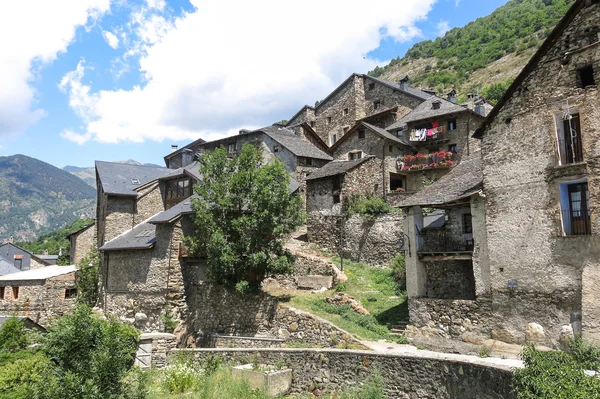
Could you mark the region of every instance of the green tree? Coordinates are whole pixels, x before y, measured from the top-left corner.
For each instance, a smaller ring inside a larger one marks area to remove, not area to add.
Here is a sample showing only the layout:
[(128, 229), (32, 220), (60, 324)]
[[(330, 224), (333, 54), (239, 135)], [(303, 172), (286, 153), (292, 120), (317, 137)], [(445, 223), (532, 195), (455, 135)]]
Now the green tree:
[(198, 255), (205, 257), (209, 275), (220, 283), (257, 288), (262, 280), (269, 274), (290, 272), (293, 260), (291, 254), (284, 249), (283, 236), (292, 232), (303, 223), (302, 204), (300, 197), (289, 193), (290, 175), (279, 160), (263, 165), (262, 152), (246, 143), (238, 156), (230, 157), (222, 147), (200, 158), (202, 179), (194, 188), (200, 199), (192, 199), (192, 207), (195, 212), (195, 235), (187, 240), (188, 249)]
[(133, 327), (127, 326), (113, 318), (104, 320), (93, 314), (90, 308), (84, 305), (79, 305), (72, 314), (62, 317), (56, 326), (48, 330), (43, 350), (47, 357), (56, 365), (59, 382), (58, 386), (47, 390), (57, 389), (59, 393), (52, 397), (103, 398), (117, 398), (123, 390), (122, 380), (133, 365), (139, 334)]
[(23, 320), (16, 317), (9, 317), (0, 328), (0, 353), (9, 352), (16, 352), (25, 349), (28, 343), (27, 333), (26, 333)]
[(76, 284), (78, 292), (77, 302), (92, 307), (96, 304), (98, 293), (98, 280), (99, 276), (100, 254), (95, 247), (91, 252), (86, 255), (77, 265), (78, 270), (76, 280)]

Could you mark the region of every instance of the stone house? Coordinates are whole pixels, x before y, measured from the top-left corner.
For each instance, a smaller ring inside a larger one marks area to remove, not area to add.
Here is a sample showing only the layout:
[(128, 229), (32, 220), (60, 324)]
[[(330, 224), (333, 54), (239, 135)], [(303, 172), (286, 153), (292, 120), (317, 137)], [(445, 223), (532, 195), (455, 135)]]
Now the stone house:
[(405, 211), (404, 229), (408, 239), (405, 255), (410, 326), (414, 341), (439, 345), (438, 338), (467, 340), (469, 336), (489, 337), (487, 319), (491, 313), (489, 269), (485, 225), (485, 206), (482, 191), (483, 179), (480, 151), (463, 158), (462, 162), (433, 184), (404, 199), (402, 206)]
[(595, 344), (600, 344), (600, 310), (598, 306), (600, 295), (600, 219), (596, 214), (600, 197), (600, 128), (597, 122), (600, 118), (600, 101), (597, 83), (600, 78), (600, 46), (598, 21), (600, 17), (600, 4), (593, 0), (577, 0), (510, 87), (504, 96), (475, 134), (482, 142), (487, 241), (488, 245), (492, 316), (491, 335), (505, 341), (518, 343), (535, 339), (555, 347), (561, 337), (572, 332)]
[(431, 94), (408, 86), (408, 76), (396, 84), (364, 74), (355, 73), (350, 76), (314, 108), (305, 106), (289, 120), (287, 127), (301, 123), (307, 122), (324, 142), (331, 146), (344, 136), (360, 119), (394, 108), (396, 120), (401, 118), (432, 95)]
[(0, 314), (17, 315), (31, 318), (35, 322), (46, 327), (51, 320), (71, 312), (76, 304), (77, 291), (75, 283), (76, 273), (76, 266), (48, 266), (0, 276)]
[(49, 263), (21, 248), (9, 241), (9, 242), (0, 245), (0, 276), (25, 271), (32, 269), (37, 269), (48, 266)]
[(367, 156), (375, 156), (378, 167), (376, 172), (377, 188), (374, 193), (385, 199), (390, 191), (401, 190), (406, 190), (406, 175), (398, 172), (397, 163), (398, 156), (414, 152), (414, 147), (403, 137), (398, 137), (380, 127), (362, 121), (354, 125), (350, 131), (346, 134), (331, 147), (330, 151), (336, 161), (344, 161), (360, 159)]
[(66, 237), (70, 243), (70, 260), (71, 264), (77, 264), (89, 253), (93, 250), (97, 244), (95, 222), (93, 222), (70, 234)]
[(379, 192), (379, 180), (377, 172), (379, 168), (377, 160), (374, 156), (365, 156), (351, 161), (335, 161), (328, 164), (308, 176), (306, 180), (307, 187), (306, 192), (307, 228), (308, 240), (325, 248), (337, 249), (339, 245), (340, 227), (344, 197), (354, 192), (366, 195), (373, 195)]
[[(390, 175), (390, 185), (392, 176), (399, 182), (389, 187), (401, 187), (403, 192), (415, 192), (421, 190), (425, 185), (438, 179), (449, 171), (452, 167), (460, 162), (463, 156), (479, 151), (479, 141), (470, 137), (476, 128), (480, 126), (484, 119), (483, 115), (455, 103), (455, 94), (451, 92), (446, 100), (436, 96), (432, 96), (418, 106), (411, 112), (386, 128), (391, 134), (409, 144), (402, 151), (392, 155), (391, 159), (387, 162)], [(402, 195), (389, 200), (392, 204), (401, 199)], [(485, 113), (481, 108), (480, 112)]]

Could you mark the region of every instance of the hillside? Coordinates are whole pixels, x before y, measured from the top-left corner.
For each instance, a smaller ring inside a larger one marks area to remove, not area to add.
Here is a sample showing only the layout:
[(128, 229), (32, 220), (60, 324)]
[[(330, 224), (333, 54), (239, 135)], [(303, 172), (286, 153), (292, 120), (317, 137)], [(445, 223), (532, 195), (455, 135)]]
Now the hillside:
[(13, 235), (16, 241), (29, 241), (35, 239), (38, 235), (58, 229), (82, 217), (90, 217), (94, 215), (94, 208), (96, 195), (95, 190), (78, 177), (42, 161), (22, 155), (0, 157), (0, 243), (6, 240)]
[(387, 80), (397, 81), (408, 74), (414, 87), (435, 89), (441, 95), (454, 87), (462, 98), (469, 92), (478, 92), (493, 102), (498, 99), (575, 0), (511, 0), (487, 16), (478, 19), (461, 28), (455, 28), (435, 40), (428, 40), (417, 43), (402, 57), (397, 57), (384, 67), (377, 67), (368, 74)]
[[(71, 166), (67, 165), (62, 169), (78, 177), (87, 183), (91, 186), (95, 188), (96, 187), (95, 174), (95, 169), (93, 166), (89, 167), (83, 167)], [(143, 164), (134, 160), (130, 159), (125, 161), (117, 161), (115, 162), (135, 165), (151, 166), (156, 167), (162, 167), (162, 166), (150, 163)]]

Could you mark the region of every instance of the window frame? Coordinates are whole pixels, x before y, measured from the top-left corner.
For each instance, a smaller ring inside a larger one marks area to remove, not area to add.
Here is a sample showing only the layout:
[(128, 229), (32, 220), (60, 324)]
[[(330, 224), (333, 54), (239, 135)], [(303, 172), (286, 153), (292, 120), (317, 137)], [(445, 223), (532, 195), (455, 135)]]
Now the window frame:
[(365, 139), (366, 137), (366, 130), (363, 128), (359, 129), (358, 130), (358, 139)]
[(79, 293), (77, 288), (75, 287), (66, 287), (64, 291), (63, 300), (72, 299), (78, 298), (77, 297)]
[(591, 64), (589, 64), (576, 69), (576, 79), (577, 87), (584, 89), (591, 86), (596, 86), (594, 66)]
[(15, 301), (19, 299), (19, 293), (20, 295), (19, 288), (21, 287), (17, 286), (12, 286), (11, 289), (11, 298), (14, 302)]

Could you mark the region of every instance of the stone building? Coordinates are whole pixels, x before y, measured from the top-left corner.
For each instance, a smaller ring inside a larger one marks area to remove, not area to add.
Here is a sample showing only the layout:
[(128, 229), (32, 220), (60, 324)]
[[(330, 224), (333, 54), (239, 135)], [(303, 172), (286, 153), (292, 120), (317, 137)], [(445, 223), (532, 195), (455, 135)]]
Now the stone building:
[(410, 326), (415, 342), (442, 346), (438, 338), (448, 339), (469, 340), (472, 336), (489, 338), (488, 323), (491, 312), (490, 301), (490, 275), (487, 254), (484, 199), (482, 192), (482, 180), (481, 151), (462, 158), (462, 162), (433, 184), (404, 199), (402, 206), (405, 210), (404, 230), (409, 241), (405, 247), (405, 255)]
[(75, 284), (76, 266), (46, 266), (46, 267), (0, 276), (0, 314), (21, 316), (28, 317), (42, 326), (47, 327), (50, 321), (63, 315), (70, 313), (76, 305), (77, 290)]
[(95, 222), (93, 222), (70, 234), (66, 237), (70, 243), (70, 260), (71, 264), (77, 264), (89, 253), (97, 246), (97, 242)]
[[(445, 174), (465, 156), (478, 151), (480, 143), (471, 137), (476, 128), (482, 124), (484, 110), (480, 109), (482, 115), (455, 103), (455, 95), (452, 91), (448, 95), (449, 101), (436, 96), (432, 96), (418, 106), (411, 112), (386, 128), (392, 135), (408, 143), (403, 152), (399, 151), (390, 158), (387, 163), (390, 176), (390, 188), (399, 187), (405, 192), (415, 192), (421, 190), (425, 185), (435, 181)], [(394, 204), (404, 196), (400, 195), (389, 201)]]
[(376, 172), (377, 188), (375, 194), (382, 198), (386, 198), (389, 192), (406, 191), (406, 176), (397, 169), (397, 158), (407, 153), (412, 153), (415, 149), (405, 138), (396, 136), (382, 128), (363, 121), (354, 125), (352, 129), (333, 145), (330, 150), (335, 160), (340, 161), (356, 160), (368, 156), (374, 156), (378, 167)]
[(408, 77), (404, 78), (397, 84), (380, 79), (364, 74), (354, 74), (349, 77), (315, 107), (305, 106), (289, 120), (287, 127), (305, 122), (309, 124), (321, 139), (330, 146), (334, 144), (346, 134), (361, 119), (394, 108), (395, 120), (402, 117), (431, 96), (431, 94), (408, 86)]
[(25, 271), (32, 269), (38, 269), (49, 265), (49, 263), (40, 258), (17, 246), (10, 242), (8, 242), (0, 245), (0, 276)]
[(505, 95), (474, 135), (482, 140), (486, 223), (493, 316), (490, 334), (505, 341), (521, 343), (532, 336), (526, 330), (532, 330), (530, 323), (535, 323), (536, 338), (550, 345), (556, 345), (562, 335), (572, 331), (583, 334), (583, 339), (600, 344), (600, 311), (598, 307), (600, 270), (600, 220), (597, 216), (600, 194), (600, 128), (597, 122), (600, 118), (600, 105), (597, 82), (600, 77), (600, 61), (599, 32), (600, 4), (593, 0), (577, 0), (510, 87)]

